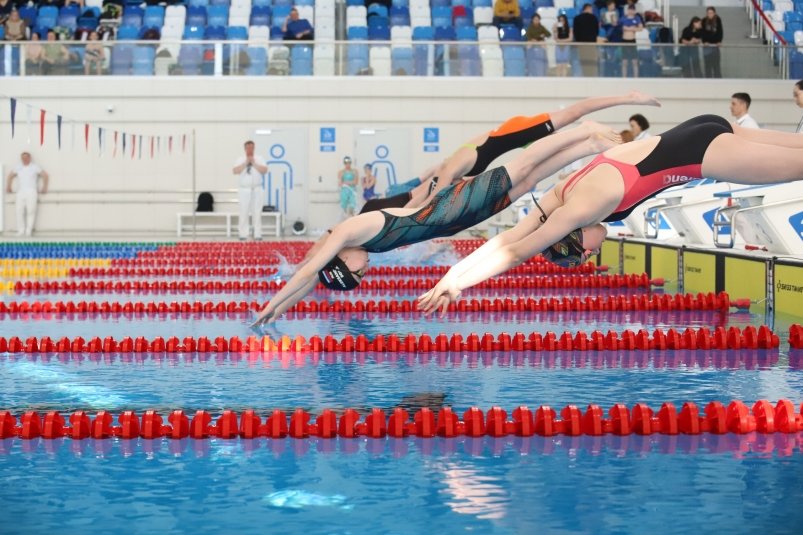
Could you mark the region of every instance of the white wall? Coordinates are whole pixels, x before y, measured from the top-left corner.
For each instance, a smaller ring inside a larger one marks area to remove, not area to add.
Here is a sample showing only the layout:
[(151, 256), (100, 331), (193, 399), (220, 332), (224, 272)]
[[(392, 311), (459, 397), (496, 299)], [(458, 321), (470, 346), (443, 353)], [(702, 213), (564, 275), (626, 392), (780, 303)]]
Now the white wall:
[[(409, 136), (410, 157), (406, 167), (411, 176), (443, 158), (464, 141), (514, 115), (534, 114), (559, 108), (587, 96), (620, 93), (636, 88), (656, 95), (665, 103), (661, 109), (628, 107), (598, 112), (592, 118), (626, 129), (629, 115), (640, 111), (652, 122), (655, 133), (700, 113), (717, 113), (727, 117), (730, 94), (747, 90), (755, 101), (750, 113), (764, 126), (793, 132), (801, 113), (791, 101), (792, 83), (783, 81), (722, 80), (517, 79), (327, 78), (248, 78), (226, 79), (200, 78), (2, 78), (0, 94), (18, 98), (16, 138), (11, 140), (8, 99), (0, 103), (0, 161), (6, 169), (17, 162), (20, 150), (27, 149), (51, 175), (51, 192), (44, 198), (37, 227), (41, 235), (89, 228), (88, 235), (125, 232), (169, 235), (175, 231), (175, 212), (192, 210), (192, 153), (180, 154), (180, 138), (175, 138), (174, 154), (151, 160), (143, 149), (143, 159), (111, 158), (109, 148), (99, 157), (94, 133), (89, 153), (83, 149), (83, 122), (136, 133), (162, 135), (196, 131), (196, 191), (232, 189), (236, 183), (230, 170), (246, 139), (256, 139), (259, 153), (267, 153), (267, 139), (254, 135), (257, 129), (306, 129), (308, 158), (302, 187), (308, 187), (308, 228), (325, 228), (338, 218), (336, 174), (344, 154), (353, 154), (359, 128), (400, 130)], [(66, 123), (62, 150), (56, 148), (55, 112), (78, 121), (76, 147), (71, 150), (70, 129)], [(337, 130), (336, 152), (319, 151), (319, 127), (334, 126)], [(440, 127), (440, 153), (423, 152), (423, 127)], [(38, 108), (49, 110), (45, 145), (38, 144)], [(217, 194), (218, 210), (236, 210), (234, 192)], [(13, 206), (5, 206), (5, 233), (14, 230)], [(29, 146), (25, 107), (26, 102), (34, 106)]]

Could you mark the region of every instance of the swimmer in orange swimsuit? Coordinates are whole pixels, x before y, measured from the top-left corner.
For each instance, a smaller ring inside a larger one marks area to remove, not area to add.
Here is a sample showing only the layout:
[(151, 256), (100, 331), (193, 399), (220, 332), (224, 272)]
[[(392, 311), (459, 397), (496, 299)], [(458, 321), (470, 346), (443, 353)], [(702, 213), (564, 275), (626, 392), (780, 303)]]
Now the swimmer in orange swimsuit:
[(574, 250), (579, 262), (600, 247), (606, 235), (606, 229), (599, 223), (624, 219), (633, 208), (666, 188), (704, 177), (741, 184), (751, 185), (790, 182), (803, 179), (803, 136), (782, 132), (741, 128), (716, 115), (703, 115), (689, 120), (657, 136), (615, 147), (598, 156), (587, 166), (558, 185), (542, 199), (541, 212), (531, 213), (515, 227), (494, 237), (450, 269), (434, 288), (419, 298), (419, 308), (427, 314), (439, 308), (444, 313), (448, 304), (458, 298), (461, 291), (508, 270), (542, 251), (548, 257), (554, 253), (553, 247)]

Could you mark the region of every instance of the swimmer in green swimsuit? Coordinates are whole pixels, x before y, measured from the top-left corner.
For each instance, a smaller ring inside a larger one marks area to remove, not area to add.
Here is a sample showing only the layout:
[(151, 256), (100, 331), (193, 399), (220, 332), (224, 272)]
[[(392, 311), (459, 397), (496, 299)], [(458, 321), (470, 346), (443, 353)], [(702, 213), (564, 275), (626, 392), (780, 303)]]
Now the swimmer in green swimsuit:
[[(579, 127), (549, 136), (534, 143), (506, 166), (489, 170), (468, 181), (462, 181), (441, 191), (426, 205), (419, 209), (396, 208), (365, 213), (353, 217), (334, 227), (329, 237), (315, 253), (293, 276), (260, 313), (255, 324), (271, 322), (303, 298), (320, 282), (331, 290), (351, 290), (358, 286), (368, 265), (368, 252), (383, 252), (407, 245), (441, 237), (449, 236), (478, 224), (508, 206), (514, 200), (530, 191), (541, 181), (577, 159), (606, 150), (621, 142), (620, 135), (599, 123), (585, 122)], [(596, 248), (599, 244), (584, 244), (587, 249)]]

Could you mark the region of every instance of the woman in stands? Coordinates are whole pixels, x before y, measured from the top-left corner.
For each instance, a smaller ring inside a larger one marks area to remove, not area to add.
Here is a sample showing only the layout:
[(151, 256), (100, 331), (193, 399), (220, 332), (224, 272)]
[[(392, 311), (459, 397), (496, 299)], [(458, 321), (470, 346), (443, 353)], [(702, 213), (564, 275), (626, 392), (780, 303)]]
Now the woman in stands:
[(602, 151), (620, 142), (619, 136), (608, 128), (593, 122), (587, 122), (579, 127), (553, 135), (534, 143), (507, 165), (487, 171), (470, 180), (460, 182), (443, 190), (421, 209), (395, 208), (364, 213), (349, 219), (333, 228), (329, 237), (273, 298), (260, 314), (255, 324), (273, 321), (309, 293), (320, 282), (332, 290), (351, 290), (359, 285), (368, 263), (368, 252), (386, 252), (403, 246), (457, 233), (485, 220), (510, 205), (511, 201), (530, 191), (542, 180), (550, 176), (569, 163), (582, 157)]
[(705, 177), (742, 184), (770, 184), (803, 180), (803, 137), (789, 133), (741, 128), (716, 115), (703, 115), (689, 120), (657, 136), (615, 147), (598, 156), (584, 168), (560, 183), (541, 200), (540, 211), (529, 215), (515, 227), (493, 238), (453, 267), (434, 288), (419, 298), (419, 308), (428, 313), (440, 308), (443, 314), (449, 303), (457, 299), (462, 290), (504, 272), (543, 251), (547, 257), (558, 253), (573, 256), (580, 263), (601, 244), (606, 232), (600, 223), (624, 219), (639, 204), (667, 188)]

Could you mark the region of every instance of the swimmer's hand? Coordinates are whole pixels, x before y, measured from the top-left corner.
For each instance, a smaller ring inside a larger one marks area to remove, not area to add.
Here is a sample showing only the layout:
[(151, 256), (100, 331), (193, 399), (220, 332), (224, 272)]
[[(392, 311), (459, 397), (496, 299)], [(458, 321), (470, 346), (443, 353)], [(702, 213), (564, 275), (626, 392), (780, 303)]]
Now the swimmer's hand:
[(251, 324), (251, 328), (255, 328), (267, 324), (272, 323), (276, 321), (276, 315), (274, 311), (270, 310), (270, 305), (268, 305), (260, 312), (255, 321)]
[(445, 317), (449, 304), (458, 300), (462, 291), (454, 283), (442, 279), (436, 286), (429, 291), (418, 298), (418, 303), (417, 308), (422, 311), (428, 316), (438, 309), (440, 309), (440, 318)]
[(661, 107), (660, 101), (656, 98), (650, 95), (645, 94), (638, 91), (631, 91), (628, 96), (630, 97), (632, 104), (654, 106)]

